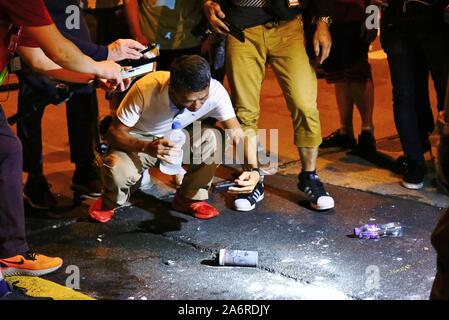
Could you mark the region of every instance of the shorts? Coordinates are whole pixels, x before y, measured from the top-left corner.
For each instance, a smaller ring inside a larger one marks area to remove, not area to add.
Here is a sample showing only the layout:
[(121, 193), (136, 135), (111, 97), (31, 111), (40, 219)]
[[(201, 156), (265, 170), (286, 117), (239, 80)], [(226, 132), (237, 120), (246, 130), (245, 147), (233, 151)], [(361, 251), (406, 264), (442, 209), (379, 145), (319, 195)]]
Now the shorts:
[(369, 45), (360, 36), (362, 22), (350, 22), (335, 24), (331, 27), (332, 45), (331, 51), (329, 56), (325, 61), (322, 66), (325, 73), (325, 78), (328, 83), (336, 83), (345, 81), (356, 82), (365, 82), (372, 79), (371, 67), (368, 61), (368, 55)]

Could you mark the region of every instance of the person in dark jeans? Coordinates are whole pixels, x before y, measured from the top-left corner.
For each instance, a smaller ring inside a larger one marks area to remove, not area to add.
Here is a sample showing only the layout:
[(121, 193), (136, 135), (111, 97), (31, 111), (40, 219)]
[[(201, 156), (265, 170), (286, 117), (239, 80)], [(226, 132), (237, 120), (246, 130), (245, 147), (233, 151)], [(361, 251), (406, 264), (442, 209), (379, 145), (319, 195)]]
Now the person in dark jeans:
[[(57, 205), (57, 200), (50, 190), (49, 185), (43, 173), (42, 138), (42, 131), (41, 124), (44, 111), (46, 106), (52, 103), (51, 98), (41, 88), (35, 87), (27, 81), (27, 76), (22, 76), (20, 81), (18, 101), (18, 114), (22, 115), (17, 124), (17, 134), (23, 145), (23, 171), (29, 174), (24, 190), (24, 198), (33, 208), (42, 209), (48, 209)], [(69, 89), (71, 96), (66, 103), (67, 107), (66, 111), (71, 158), (71, 162), (75, 164), (75, 171), (73, 175), (71, 189), (79, 193), (81, 197), (95, 198), (101, 196), (101, 182), (94, 164), (94, 143), (98, 135), (95, 129), (98, 116), (98, 111), (96, 95), (89, 87), (76, 90)]]
[[(96, 198), (101, 195), (102, 187), (98, 169), (94, 164), (94, 146), (98, 140), (97, 124), (98, 114), (98, 108), (96, 94), (92, 86), (80, 85), (63, 85), (63, 89), (57, 89), (62, 85), (46, 76), (27, 71), (18, 73), (19, 81), (18, 113), (17, 134), (22, 143), (24, 160), (23, 171), (29, 173), (24, 190), (24, 198), (31, 207), (39, 209), (49, 209), (57, 205), (57, 199), (52, 193), (43, 172), (42, 141), (41, 123), (45, 107), (50, 104), (58, 104), (67, 100), (67, 119), (71, 158), (71, 162), (75, 164), (75, 171), (72, 178), (71, 188), (80, 198)], [(91, 43), (88, 29), (82, 15), (79, 29), (68, 29), (66, 22), (69, 15), (65, 12), (68, 5), (78, 5), (80, 0), (45, 0), (47, 7), (57, 27), (85, 53), (97, 61), (109, 59), (117, 60), (133, 57), (115, 55), (111, 52), (120, 44), (114, 43), (107, 47)], [(123, 47), (129, 44), (122, 43)]]
[(381, 44), (388, 57), (393, 89), (393, 99), (394, 119), (404, 153), (406, 165), (402, 183), (404, 187), (411, 189), (419, 189), (423, 187), (426, 170), (424, 154), (432, 149), (428, 137), (435, 127), (429, 98), (428, 85), (429, 70), (433, 80), (437, 96), (437, 110), (443, 110), (449, 66), (449, 40), (447, 26), (444, 25), (443, 14), (444, 9), (448, 2), (447, 0), (423, 1), (388, 1), (388, 5), (382, 14), (381, 29)]
[[(96, 62), (81, 53), (81, 51), (61, 34), (54, 25), (47, 11), (44, 3), (40, 0), (24, 0), (18, 1), (0, 0), (0, 86), (8, 75), (7, 66), (14, 55), (19, 44), (24, 47), (31, 48), (39, 48), (65, 68), (76, 72), (93, 73), (88, 77), (98, 77), (113, 81), (123, 90), (126, 86), (118, 70), (119, 66), (111, 61)], [(9, 127), (1, 104), (0, 106), (0, 271), (3, 276), (16, 275), (43, 275), (54, 271), (61, 267), (63, 263), (62, 259), (49, 257), (30, 251), (27, 243), (24, 212), (22, 197), (22, 150), (20, 142)]]

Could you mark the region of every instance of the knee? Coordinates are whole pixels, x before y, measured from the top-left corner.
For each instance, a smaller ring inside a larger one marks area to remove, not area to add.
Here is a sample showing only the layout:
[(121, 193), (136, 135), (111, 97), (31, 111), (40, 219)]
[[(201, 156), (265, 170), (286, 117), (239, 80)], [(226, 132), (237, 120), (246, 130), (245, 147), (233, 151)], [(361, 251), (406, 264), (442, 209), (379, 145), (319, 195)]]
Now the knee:
[(113, 153), (112, 153), (107, 156), (103, 158), (103, 176), (105, 180), (105, 184), (108, 184), (108, 181), (113, 183), (117, 186), (131, 186), (137, 183), (140, 179), (140, 175), (136, 167), (133, 165), (131, 160), (127, 161), (127, 160)]
[(224, 152), (226, 140), (226, 135), (224, 131), (220, 129), (216, 128), (208, 128), (201, 131), (201, 138), (193, 142), (192, 149), (193, 162), (196, 164), (201, 163), (208, 163), (212, 161), (217, 164), (222, 163)]
[(1, 153), (7, 156), (5, 157), (9, 159), (12, 161), (21, 162), (22, 160), (22, 146), (20, 140), (15, 136), (7, 136), (1, 137), (0, 135), (0, 153)]

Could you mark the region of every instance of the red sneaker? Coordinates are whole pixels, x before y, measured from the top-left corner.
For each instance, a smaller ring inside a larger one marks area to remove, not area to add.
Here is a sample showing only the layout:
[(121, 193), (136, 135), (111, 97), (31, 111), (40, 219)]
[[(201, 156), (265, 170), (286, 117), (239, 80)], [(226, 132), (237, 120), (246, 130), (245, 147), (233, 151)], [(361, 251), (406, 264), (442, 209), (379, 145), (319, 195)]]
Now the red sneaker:
[(220, 214), (218, 210), (210, 204), (205, 201), (197, 201), (187, 198), (183, 196), (178, 193), (176, 193), (172, 206), (177, 211), (183, 212), (191, 215), (196, 218), (205, 220), (217, 217)]
[(99, 198), (90, 206), (88, 212), (90, 217), (95, 220), (100, 222), (105, 223), (112, 219), (114, 215), (114, 209), (108, 210), (102, 210), (102, 198)]

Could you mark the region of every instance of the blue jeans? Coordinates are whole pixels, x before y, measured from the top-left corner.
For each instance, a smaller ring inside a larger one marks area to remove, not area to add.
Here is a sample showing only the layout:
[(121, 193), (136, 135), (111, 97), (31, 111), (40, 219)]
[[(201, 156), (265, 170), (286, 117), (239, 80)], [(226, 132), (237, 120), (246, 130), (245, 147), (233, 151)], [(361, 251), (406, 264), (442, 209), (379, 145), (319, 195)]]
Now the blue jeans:
[(381, 32), (381, 43), (384, 50), (387, 54), (393, 89), (393, 105), (395, 122), (402, 146), (405, 155), (415, 161), (423, 163), (424, 159), (424, 153), (430, 149), (428, 137), (435, 127), (429, 98), (428, 85), (429, 70), (432, 77), (437, 95), (437, 110), (444, 110), (445, 91), (448, 77), (449, 61), (448, 55), (449, 47), (446, 36), (437, 30), (431, 30), (418, 24), (412, 25), (408, 28), (399, 28), (393, 24), (382, 23)]
[(0, 106), (0, 258), (8, 258), (28, 251), (28, 246), (26, 240), (25, 219), (22, 195), (22, 149), (20, 141), (12, 132), (7, 123), (2, 107)]

